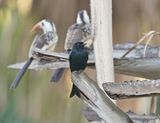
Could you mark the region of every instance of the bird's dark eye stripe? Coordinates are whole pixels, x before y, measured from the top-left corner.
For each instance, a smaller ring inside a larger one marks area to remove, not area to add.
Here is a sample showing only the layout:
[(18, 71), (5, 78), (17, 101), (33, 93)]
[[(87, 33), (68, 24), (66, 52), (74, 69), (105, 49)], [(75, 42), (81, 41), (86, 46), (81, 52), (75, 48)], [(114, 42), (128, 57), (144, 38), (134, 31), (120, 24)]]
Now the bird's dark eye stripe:
[[(54, 25), (54, 23), (48, 19), (46, 19), (44, 20), (51, 24), (53, 30), (55, 30)], [(44, 24), (45, 23), (41, 24), (44, 25)]]
[(85, 23), (84, 20), (84, 15), (83, 14), (85, 13), (81, 12), (80, 13), (80, 17), (83, 23)]
[(46, 21), (52, 24), (54, 23), (48, 19), (46, 19)]

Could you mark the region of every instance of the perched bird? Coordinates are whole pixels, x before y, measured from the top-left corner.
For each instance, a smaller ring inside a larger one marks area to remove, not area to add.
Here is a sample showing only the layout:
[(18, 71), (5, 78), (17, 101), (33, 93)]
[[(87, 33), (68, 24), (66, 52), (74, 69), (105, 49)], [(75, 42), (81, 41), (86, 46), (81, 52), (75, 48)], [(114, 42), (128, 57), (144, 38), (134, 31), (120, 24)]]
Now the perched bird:
[[(71, 72), (77, 71), (80, 72), (84, 70), (86, 68), (88, 59), (88, 50), (84, 43), (85, 42), (76, 42), (73, 46), (73, 47), (69, 56), (69, 60), (70, 68)], [(73, 84), (72, 89), (70, 96), (70, 97), (74, 97), (72, 96), (77, 95), (79, 97), (80, 97), (80, 93), (81, 93), (77, 87)]]
[(12, 83), (10, 88), (11, 88), (15, 89), (18, 85), (22, 77), (26, 71), (29, 66), (32, 62), (34, 58), (33, 57), (33, 48), (38, 48), (42, 50), (53, 50), (55, 47), (57, 43), (58, 39), (58, 37), (56, 31), (55, 24), (52, 22), (48, 20), (45, 19), (41, 21), (36, 24), (32, 29), (32, 31), (34, 31), (38, 32), (35, 37), (32, 44), (31, 45), (29, 52), (29, 58), (28, 60), (23, 67), (19, 72), (16, 77), (14, 81)]
[[(68, 29), (66, 36), (64, 48), (67, 53), (69, 53), (71, 50), (74, 44), (78, 41), (86, 42), (87, 41), (92, 40), (91, 35), (91, 28), (90, 19), (88, 15), (86, 10), (82, 10), (78, 12), (77, 16), (76, 23), (70, 26)], [(51, 82), (58, 82), (62, 75), (64, 71), (64, 68), (62, 68), (55, 70), (55, 71), (51, 79)]]

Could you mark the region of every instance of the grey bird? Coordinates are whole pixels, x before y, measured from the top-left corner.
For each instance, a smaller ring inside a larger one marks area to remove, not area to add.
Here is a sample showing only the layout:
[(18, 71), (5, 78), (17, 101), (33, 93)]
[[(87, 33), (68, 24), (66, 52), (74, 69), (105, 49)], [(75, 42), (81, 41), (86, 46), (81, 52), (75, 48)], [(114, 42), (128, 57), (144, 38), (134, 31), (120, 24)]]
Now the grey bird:
[(46, 19), (42, 20), (35, 25), (32, 29), (32, 31), (36, 31), (37, 33), (30, 47), (29, 54), (28, 53), (29, 58), (25, 64), (22, 69), (21, 68), (15, 79), (12, 83), (10, 88), (15, 89), (18, 85), (23, 76), (27, 69), (30, 65), (34, 59), (33, 56), (33, 48), (38, 48), (42, 50), (52, 50), (50, 51), (54, 50), (55, 47), (57, 43), (58, 39), (58, 37), (56, 31), (55, 24), (52, 22)]
[[(76, 20), (76, 23), (70, 26), (68, 29), (66, 36), (64, 48), (66, 53), (70, 53), (70, 52), (72, 49), (73, 45), (77, 42), (82, 41), (80, 42), (84, 42), (87, 44), (85, 45), (90, 45), (92, 43), (91, 28), (90, 18), (89, 17), (86, 10), (82, 10), (78, 12)], [(53, 82), (58, 82), (60, 79), (64, 71), (64, 68), (62, 68), (55, 70), (55, 71), (50, 81)]]

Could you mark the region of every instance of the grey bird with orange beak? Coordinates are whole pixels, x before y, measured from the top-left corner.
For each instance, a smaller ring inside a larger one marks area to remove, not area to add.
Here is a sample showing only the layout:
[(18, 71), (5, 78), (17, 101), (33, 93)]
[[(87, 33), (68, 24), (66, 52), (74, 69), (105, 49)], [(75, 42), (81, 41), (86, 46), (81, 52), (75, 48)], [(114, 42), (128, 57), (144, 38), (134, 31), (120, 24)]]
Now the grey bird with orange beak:
[(34, 58), (33, 57), (33, 48), (38, 48), (42, 50), (48, 50), (53, 51), (58, 41), (58, 37), (56, 31), (55, 24), (52, 22), (46, 19), (43, 20), (39, 22), (33, 27), (31, 31), (36, 31), (37, 33), (34, 39), (32, 44), (31, 45), (29, 52), (29, 58), (28, 60), (23, 67), (19, 72), (16, 77), (14, 81), (12, 83), (10, 88), (15, 89), (18, 85), (23, 76), (27, 69), (30, 65), (32, 62)]

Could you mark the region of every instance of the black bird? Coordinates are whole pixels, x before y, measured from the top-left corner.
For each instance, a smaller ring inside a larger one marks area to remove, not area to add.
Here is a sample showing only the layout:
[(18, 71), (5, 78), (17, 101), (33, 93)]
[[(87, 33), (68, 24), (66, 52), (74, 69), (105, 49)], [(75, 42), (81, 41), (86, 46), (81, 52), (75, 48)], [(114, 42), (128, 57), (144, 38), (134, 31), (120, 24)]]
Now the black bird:
[(56, 29), (54, 23), (48, 20), (45, 19), (43, 20), (38, 23), (33, 27), (32, 31), (38, 31), (38, 32), (34, 39), (32, 44), (31, 45), (29, 52), (29, 58), (28, 60), (23, 67), (19, 72), (16, 77), (14, 81), (12, 83), (10, 88), (11, 88), (15, 89), (18, 85), (21, 79), (29, 66), (32, 62), (34, 58), (33, 57), (33, 49), (34, 47), (38, 48), (42, 50), (50, 50), (52, 51), (55, 47), (57, 43), (58, 39), (57, 32), (56, 34)]
[[(69, 56), (69, 60), (70, 68), (71, 72), (77, 71), (80, 72), (84, 70), (86, 68), (88, 59), (88, 50), (85, 46), (84, 42), (76, 42), (73, 46), (73, 47)], [(80, 97), (80, 93), (81, 93), (77, 87), (73, 84), (71, 92), (70, 97), (74, 97), (72, 96), (77, 95), (79, 97)]]
[[(77, 15), (76, 22), (75, 24), (71, 25), (68, 29), (66, 36), (64, 48), (67, 54), (68, 53), (71, 51), (71, 50), (74, 44), (78, 41), (91, 43), (92, 42), (91, 33), (91, 28), (90, 19), (88, 15), (86, 10), (80, 10)], [(64, 71), (64, 68), (62, 68), (55, 70), (55, 71), (51, 79), (51, 82), (58, 82), (62, 75)], [(89, 43), (88, 45), (90, 45)], [(89, 41), (91, 42), (88, 42)]]

